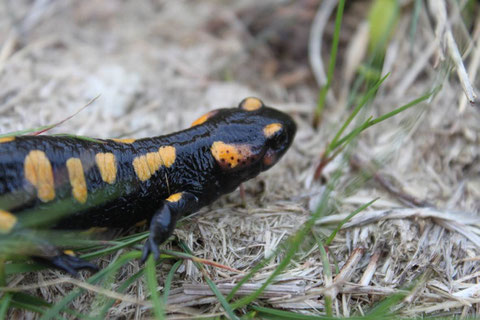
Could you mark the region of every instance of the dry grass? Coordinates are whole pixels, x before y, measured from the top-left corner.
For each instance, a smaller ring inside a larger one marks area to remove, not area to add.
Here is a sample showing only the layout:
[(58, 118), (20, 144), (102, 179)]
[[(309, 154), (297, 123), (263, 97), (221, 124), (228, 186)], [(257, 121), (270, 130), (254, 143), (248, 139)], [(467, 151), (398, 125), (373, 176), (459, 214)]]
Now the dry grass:
[[(54, 131), (99, 137), (139, 137), (157, 135), (187, 127), (198, 116), (216, 107), (234, 106), (246, 95), (260, 96), (270, 105), (294, 115), (299, 129), (293, 148), (274, 169), (245, 184), (247, 207), (242, 209), (238, 190), (188, 219), (174, 234), (186, 242), (196, 255), (241, 271), (237, 272), (206, 266), (206, 271), (222, 293), (228, 294), (234, 283), (304, 223), (324, 192), (324, 184), (311, 178), (327, 143), (346, 117), (346, 94), (366, 41), (361, 24), (367, 14), (368, 2), (358, 1), (346, 8), (336, 77), (327, 108), (318, 132), (310, 126), (319, 91), (308, 71), (307, 44), (292, 41), (291, 45), (305, 54), (300, 60), (287, 50), (281, 56), (265, 43), (276, 29), (253, 33), (247, 18), (262, 21), (271, 15), (256, 16), (255, 1), (235, 2), (201, 1), (66, 1), (4, 1), (0, 12), (0, 133), (59, 122), (100, 93), (98, 101)], [(478, 81), (480, 14), (472, 14), (474, 29), (466, 29), (453, 1), (443, 8), (444, 1), (431, 0), (420, 12), (415, 38), (409, 38), (414, 1), (406, 1), (386, 53), (383, 73), (391, 72), (368, 112), (375, 115), (384, 114), (441, 84), (442, 88), (433, 100), (365, 131), (353, 152), (359, 161), (349, 165), (339, 159), (326, 166), (321, 179), (328, 180), (338, 167), (344, 170), (331, 199), (336, 211), (316, 223), (316, 232), (328, 235), (335, 225), (356, 208), (374, 199), (379, 200), (345, 225), (328, 248), (333, 278), (325, 279), (320, 252), (314, 239), (307, 239), (293, 262), (260, 297), (257, 304), (314, 314), (324, 312), (324, 294), (333, 296), (334, 316), (361, 315), (378, 300), (416, 285), (397, 307), (400, 315), (477, 315), (480, 301), (480, 120), (479, 105), (471, 106), (464, 97), (474, 101)], [(88, 313), (104, 300), (95, 291), (118, 300), (108, 314), (112, 318), (142, 318), (150, 314), (149, 292), (140, 277), (124, 294), (116, 293), (120, 282), (142, 268), (138, 260), (127, 264), (108, 288), (91, 286), (71, 304), (73, 309)], [(203, 274), (187, 259), (175, 274), (167, 308), (176, 318), (223, 314), (218, 300), (204, 283)], [(8, 286), (22, 288), (50, 302), (58, 301), (87, 274), (77, 280), (65, 279), (61, 272), (49, 270), (10, 277)], [(317, 1), (300, 1), (298, 6), (282, 7), (281, 1), (269, 1), (283, 17), (298, 9), (298, 15), (311, 22)], [(258, 272), (238, 293), (239, 297), (255, 291), (282, 259), (281, 254)], [(322, 53), (327, 53), (333, 27), (331, 20), (322, 33)], [(159, 267), (157, 276), (161, 287), (171, 267), (168, 261)], [(12, 310), (10, 316), (26, 317), (26, 311)], [(100, 266), (107, 266), (111, 256), (97, 260)], [(373, 177), (369, 179), (360, 173), (359, 167)], [(466, 54), (460, 57), (454, 41)]]

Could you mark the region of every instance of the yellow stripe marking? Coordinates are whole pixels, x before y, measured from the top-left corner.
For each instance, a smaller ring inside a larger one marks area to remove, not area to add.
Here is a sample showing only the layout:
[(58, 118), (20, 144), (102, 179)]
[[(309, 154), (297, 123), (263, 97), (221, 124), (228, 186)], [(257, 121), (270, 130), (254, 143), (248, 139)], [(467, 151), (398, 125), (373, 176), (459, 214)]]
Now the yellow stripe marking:
[(263, 131), (265, 136), (268, 138), (272, 136), (277, 132), (282, 129), (282, 125), (278, 123), (273, 123), (264, 127)]
[(11, 213), (0, 209), (0, 233), (4, 234), (10, 232), (11, 230), (15, 225), (17, 221), (17, 218)]
[(73, 158), (68, 159), (66, 163), (67, 168), (69, 177), (70, 184), (72, 188), (72, 194), (77, 201), (81, 203), (85, 203), (87, 199), (88, 193), (82, 163), (80, 159), (71, 157)]
[(148, 180), (152, 175), (152, 173), (149, 168), (146, 155), (142, 155), (135, 158), (134, 159), (132, 165), (133, 163), (134, 170), (137, 176), (142, 182)]
[(171, 202), (178, 202), (182, 197), (182, 193), (180, 192), (181, 193), (176, 193), (169, 196), (166, 200), (166, 201)]
[(98, 153), (95, 157), (96, 163), (101, 175), (103, 181), (110, 184), (114, 183), (116, 179), (117, 169), (116, 159), (114, 153)]
[(162, 160), (159, 153), (157, 152), (146, 153), (146, 159), (148, 167), (152, 175), (159, 169), (162, 164)]
[(162, 165), (168, 168), (175, 162), (176, 156), (176, 151), (175, 147), (171, 146), (165, 146), (159, 148), (158, 152), (152, 152), (142, 155), (135, 157), (132, 163), (135, 172), (138, 178), (143, 182), (147, 180), (152, 176), (159, 170)]
[(163, 163), (163, 165), (167, 167), (168, 168), (174, 164), (176, 157), (176, 151), (175, 147), (171, 146), (163, 146), (165, 147), (160, 147), (159, 150), (160, 157)]
[(0, 143), (4, 143), (13, 141), (15, 140), (15, 136), (10, 136), (6, 137), (1, 137), (0, 139)]
[(248, 97), (250, 98), (245, 98), (240, 104), (240, 108), (241, 108), (247, 111), (254, 111), (260, 109), (264, 105), (262, 101), (260, 99), (253, 97)]
[(53, 200), (55, 197), (55, 193), (53, 172), (51, 164), (49, 160), (44, 152), (39, 150), (32, 150), (25, 159), (24, 164), (24, 173), (25, 177), (37, 190), (37, 196), (41, 201), (46, 202)]
[(135, 142), (137, 140), (133, 138), (124, 138), (120, 139), (110, 139), (116, 142), (121, 143), (131, 144)]

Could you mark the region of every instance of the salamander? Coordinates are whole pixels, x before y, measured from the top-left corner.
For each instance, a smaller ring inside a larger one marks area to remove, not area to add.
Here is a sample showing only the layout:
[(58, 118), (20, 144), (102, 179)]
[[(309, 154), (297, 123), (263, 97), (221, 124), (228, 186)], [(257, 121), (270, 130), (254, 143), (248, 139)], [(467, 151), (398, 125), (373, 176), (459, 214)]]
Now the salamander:
[[(258, 98), (250, 97), (241, 101), (237, 108), (214, 109), (193, 122), (190, 128), (169, 135), (138, 139), (84, 139), (72, 136), (20, 136), (0, 138), (0, 233), (9, 234), (22, 229), (22, 217), (26, 211), (48, 214), (57, 207), (73, 209), (74, 213), (49, 220), (47, 229), (75, 230), (96, 227), (129, 227), (142, 220), (149, 221), (149, 236), (143, 248), (142, 262), (151, 254), (158, 258), (160, 245), (171, 235), (178, 219), (210, 204), (221, 196), (233, 191), (241, 184), (275, 165), (291, 145), (296, 132), (296, 124), (289, 115), (267, 106)], [(95, 269), (96, 266), (54, 246), (44, 244), (34, 257), (42, 260), (52, 266), (74, 274), (81, 269)]]

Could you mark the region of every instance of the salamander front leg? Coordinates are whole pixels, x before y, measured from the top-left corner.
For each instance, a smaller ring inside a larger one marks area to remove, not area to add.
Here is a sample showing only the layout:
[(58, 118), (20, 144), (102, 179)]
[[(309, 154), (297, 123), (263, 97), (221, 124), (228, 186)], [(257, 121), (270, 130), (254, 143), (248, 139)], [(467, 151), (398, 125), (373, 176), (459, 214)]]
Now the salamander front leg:
[(172, 234), (178, 219), (184, 215), (192, 214), (198, 207), (198, 199), (192, 194), (188, 192), (180, 192), (172, 195), (168, 198), (166, 200), (158, 211), (154, 215), (150, 223), (150, 234), (143, 248), (142, 262), (145, 262), (151, 252), (156, 260), (159, 256), (159, 245), (166, 241)]

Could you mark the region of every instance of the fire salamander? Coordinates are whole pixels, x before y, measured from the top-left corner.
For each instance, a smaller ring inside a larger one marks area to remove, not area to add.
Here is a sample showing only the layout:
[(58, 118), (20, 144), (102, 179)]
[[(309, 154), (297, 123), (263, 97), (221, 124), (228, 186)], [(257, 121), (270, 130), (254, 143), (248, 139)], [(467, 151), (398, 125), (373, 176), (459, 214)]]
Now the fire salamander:
[[(290, 116), (267, 106), (259, 99), (251, 97), (243, 100), (237, 108), (218, 109), (205, 114), (195, 121), (189, 129), (163, 136), (139, 139), (84, 139), (66, 136), (20, 136), (0, 138), (0, 233), (7, 235), (22, 229), (22, 218), (28, 210), (36, 214), (48, 214), (57, 205), (73, 209), (75, 213), (59, 217), (48, 225), (48, 229), (74, 230), (95, 227), (129, 227), (142, 220), (150, 221), (150, 234), (144, 246), (142, 258), (143, 262), (152, 253), (156, 259), (159, 255), (159, 247), (173, 232), (176, 222), (181, 216), (190, 214), (211, 203), (222, 195), (232, 192), (243, 182), (272, 167), (284, 154), (293, 142), (297, 126)], [(32, 256), (52, 266), (74, 274), (81, 269), (97, 269), (94, 265), (75, 256), (70, 250), (62, 251), (55, 246), (45, 243), (37, 246), (38, 253)]]

